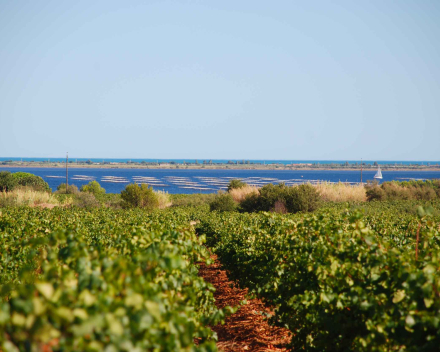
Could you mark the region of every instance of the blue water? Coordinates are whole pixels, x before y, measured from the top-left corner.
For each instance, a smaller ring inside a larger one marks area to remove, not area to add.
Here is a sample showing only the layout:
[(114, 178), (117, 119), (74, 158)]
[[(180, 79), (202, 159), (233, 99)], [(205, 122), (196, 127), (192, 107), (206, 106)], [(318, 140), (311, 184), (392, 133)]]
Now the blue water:
[[(164, 169), (119, 169), (69, 168), (69, 184), (74, 184), (80, 187), (93, 179), (97, 181), (106, 189), (107, 193), (119, 193), (127, 184), (139, 181), (157, 185), (152, 187), (157, 190), (163, 190), (169, 193), (209, 193), (216, 192), (227, 184), (231, 178), (240, 178), (249, 183), (261, 186), (267, 183), (273, 183), (284, 182), (288, 184), (294, 184), (307, 181), (360, 182), (360, 171), (306, 170), (232, 170), (176, 169), (172, 170)], [(59, 168), (10, 168), (0, 167), (0, 171), (6, 170), (11, 172), (24, 171), (40, 176), (55, 190), (60, 183), (65, 183), (65, 169)], [(440, 178), (440, 171), (382, 171), (384, 181), (411, 179), (427, 179)], [(363, 181), (372, 180), (376, 170), (368, 171), (363, 170)], [(147, 177), (154, 178), (141, 180), (137, 177)], [(77, 178), (84, 178), (79, 176), (88, 176), (87, 180)], [(109, 180), (108, 176), (119, 178)], [(171, 177), (179, 177), (183, 179), (175, 179)], [(114, 180), (121, 181), (115, 184)]]
[[(259, 160), (225, 159), (211, 159), (212, 163), (217, 164), (224, 164), (230, 161), (237, 162), (248, 161), (255, 164), (316, 164), (322, 164), (326, 165), (331, 164), (342, 164), (346, 162), (350, 164), (360, 164), (360, 160)], [(143, 161), (150, 163), (166, 163), (173, 162), (178, 164), (182, 164), (185, 162), (190, 163), (194, 163), (197, 161), (201, 164), (205, 161), (211, 161), (208, 159), (131, 159), (126, 158), (121, 159), (115, 158), (71, 158), (68, 160), (73, 161), (84, 162), (89, 160), (94, 163), (115, 162), (120, 163), (135, 162), (139, 163)], [(381, 161), (377, 160), (377, 164), (384, 165), (440, 165), (440, 161), (403, 161), (383, 160)], [(45, 161), (56, 162), (65, 162), (66, 158), (30, 158), (8, 157), (0, 157), (0, 162), (5, 161), (12, 161), (41, 162)], [(369, 164), (373, 164), (375, 160), (363, 160), (364, 163)]]

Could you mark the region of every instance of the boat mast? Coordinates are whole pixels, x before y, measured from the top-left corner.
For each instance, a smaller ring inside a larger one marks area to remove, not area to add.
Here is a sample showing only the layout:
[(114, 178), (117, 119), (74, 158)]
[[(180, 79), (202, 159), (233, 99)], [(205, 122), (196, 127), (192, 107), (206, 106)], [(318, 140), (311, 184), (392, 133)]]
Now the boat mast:
[(66, 195), (68, 192), (68, 151), (66, 154)]
[(362, 157), (361, 159), (361, 169), (360, 182), (362, 185), (362, 170), (363, 172), (362, 165)]

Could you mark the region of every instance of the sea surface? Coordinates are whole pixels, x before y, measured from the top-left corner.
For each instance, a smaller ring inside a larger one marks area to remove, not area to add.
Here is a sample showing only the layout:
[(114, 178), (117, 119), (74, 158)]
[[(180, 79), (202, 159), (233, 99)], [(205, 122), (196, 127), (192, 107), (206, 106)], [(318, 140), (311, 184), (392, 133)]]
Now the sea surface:
[[(97, 181), (106, 189), (107, 193), (120, 193), (128, 183), (146, 183), (153, 186), (154, 190), (162, 190), (172, 194), (179, 193), (191, 194), (196, 193), (212, 193), (226, 188), (230, 179), (241, 179), (250, 184), (262, 186), (268, 183), (277, 183), (282, 182), (291, 185), (309, 182), (313, 183), (322, 181), (360, 183), (360, 171), (353, 171), (345, 170), (341, 171), (325, 170), (223, 170), (185, 169), (137, 169), (69, 168), (68, 175), (69, 184), (73, 184), (79, 187), (93, 180)], [(58, 185), (65, 182), (66, 170), (62, 168), (20, 168), (0, 167), (0, 171), (6, 170), (12, 172), (28, 172), (42, 177), (55, 192)], [(440, 179), (440, 171), (382, 171), (383, 178), (380, 182), (396, 180), (402, 181), (412, 179)], [(363, 181), (372, 180), (376, 170), (363, 170)]]

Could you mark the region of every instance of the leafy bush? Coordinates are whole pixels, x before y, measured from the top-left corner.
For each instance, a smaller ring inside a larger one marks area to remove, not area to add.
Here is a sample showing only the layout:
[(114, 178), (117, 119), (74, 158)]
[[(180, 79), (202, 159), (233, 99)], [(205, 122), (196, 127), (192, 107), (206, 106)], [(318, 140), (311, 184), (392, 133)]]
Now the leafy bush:
[(96, 198), (93, 193), (85, 192), (81, 192), (77, 194), (76, 194), (74, 198), (74, 202), (73, 204), (79, 207), (84, 208), (95, 208), (100, 206), (101, 205), (99, 201)]
[(286, 214), (288, 213), (288, 209), (286, 207), (285, 203), (283, 201), (277, 200), (275, 203), (273, 208), (272, 211), (276, 213), (282, 214)]
[(128, 184), (125, 188), (121, 193), (121, 197), (123, 201), (122, 206), (125, 208), (134, 208), (136, 207), (148, 209), (153, 209), (159, 207), (159, 201), (157, 195), (154, 193), (153, 188), (149, 188), (147, 184), (141, 184), (140, 186), (137, 184)]
[(366, 192), (367, 198), (368, 201), (372, 201), (374, 200), (381, 201), (385, 199), (385, 192), (380, 186), (376, 185), (375, 186), (369, 187), (368, 187)]
[(86, 192), (91, 193), (96, 196), (98, 195), (105, 194), (106, 192), (104, 188), (100, 186), (100, 184), (96, 181), (92, 181), (87, 184), (88, 185), (83, 185), (80, 189), (81, 192)]
[(7, 192), (12, 190), (16, 187), (17, 183), (17, 181), (12, 175), (9, 171), (1, 171), (0, 174), (0, 191), (3, 192)]
[(244, 199), (244, 200), (239, 203), (239, 210), (242, 212), (255, 212), (260, 210), (260, 198), (259, 194), (253, 193), (247, 195)]
[(266, 185), (260, 189), (259, 194), (249, 194), (240, 204), (240, 210), (247, 212), (272, 211), (283, 213), (287, 210), (288, 212), (293, 213), (301, 211), (313, 211), (319, 207), (320, 201), (319, 192), (311, 185), (304, 185), (289, 187), (282, 183), (276, 185), (270, 184)]
[(246, 186), (247, 186), (247, 184), (243, 182), (239, 179), (231, 179), (229, 183), (227, 189), (228, 192), (232, 190), (233, 189), (237, 189), (242, 188)]
[(227, 193), (222, 193), (224, 194), (218, 194), (215, 198), (210, 204), (210, 210), (213, 211), (218, 211), (222, 212), (227, 211), (235, 211), (237, 207), (237, 206), (231, 195)]
[(12, 174), (12, 177), (17, 180), (17, 185), (27, 187), (29, 187), (36, 191), (39, 191), (52, 192), (52, 191), (47, 182), (46, 182), (39, 176), (34, 175), (34, 174), (23, 172), (17, 172)]
[(412, 194), (412, 189), (410, 188), (403, 187), (400, 185), (396, 183), (388, 182), (386, 182), (380, 186), (384, 190), (385, 194), (385, 199), (388, 200), (406, 200), (413, 199)]
[(277, 200), (285, 204), (286, 202), (286, 197), (288, 193), (288, 187), (283, 183), (281, 183), (276, 185), (272, 184), (268, 184), (260, 189), (260, 194), (258, 207), (255, 211), (269, 211), (273, 209)]
[(320, 197), (318, 192), (316, 188), (309, 184), (304, 184), (297, 186), (289, 188), (285, 197), (285, 204), (287, 209), (289, 213), (306, 212), (311, 212), (315, 210), (319, 207), (320, 203)]
[(367, 193), (367, 200), (386, 200), (390, 201), (403, 200), (434, 200), (440, 198), (440, 180), (414, 181), (407, 181), (399, 182), (397, 181), (385, 182), (379, 186), (377, 183), (366, 185)]
[(420, 200), (433, 200), (437, 198), (438, 196), (437, 194), (433, 188), (425, 187), (423, 188), (417, 188), (413, 190), (413, 195), (415, 199)]
[(75, 194), (79, 193), (78, 187), (75, 185), (68, 185), (67, 189), (67, 193), (66, 190), (66, 185), (64, 182), (57, 187), (57, 189), (56, 193), (67, 194)]

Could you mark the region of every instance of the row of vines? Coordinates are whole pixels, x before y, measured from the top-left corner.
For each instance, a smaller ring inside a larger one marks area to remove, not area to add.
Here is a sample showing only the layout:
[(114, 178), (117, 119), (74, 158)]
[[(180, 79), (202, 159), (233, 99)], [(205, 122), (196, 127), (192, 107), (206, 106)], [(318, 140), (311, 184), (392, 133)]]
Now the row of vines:
[(279, 215), (271, 213), (261, 214), (211, 214), (204, 216), (196, 231), (206, 235), (208, 241), (233, 280), (263, 300), (275, 310), (271, 320), (274, 324), (288, 328), (292, 333), (292, 345), (295, 350), (320, 351), (430, 351), (439, 350), (440, 342), (440, 217), (435, 214), (440, 204), (416, 208), (415, 202), (374, 203), (350, 208), (343, 205), (334, 205), (313, 214)]
[(224, 317), (224, 311), (215, 308), (212, 286), (197, 275), (197, 262), (210, 260), (202, 238), (196, 236), (194, 230), (189, 224), (191, 218), (183, 212), (170, 212), (147, 214), (141, 211), (118, 211), (102, 209), (91, 212), (79, 209), (64, 209), (42, 210), (27, 208), (1, 209), (0, 219), (0, 351), (216, 351), (214, 333), (206, 326), (220, 322)]
[(315, 213), (287, 215), (264, 213), (209, 212), (203, 207), (169, 209), (150, 213), (140, 210), (57, 208), (51, 210), (31, 208), (5, 208), (0, 211), (0, 351), (216, 351), (215, 335), (209, 327), (223, 320), (234, 309), (217, 310), (213, 296), (214, 288), (198, 276), (197, 262), (210, 262), (210, 250), (214, 251), (231, 278), (274, 309), (270, 321), (292, 331), (291, 349), (313, 351), (433, 351), (440, 346), (440, 226), (439, 203), (418, 207), (414, 201), (354, 204), (330, 204)]

